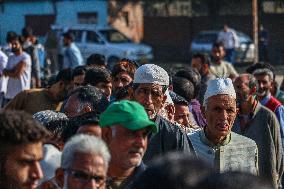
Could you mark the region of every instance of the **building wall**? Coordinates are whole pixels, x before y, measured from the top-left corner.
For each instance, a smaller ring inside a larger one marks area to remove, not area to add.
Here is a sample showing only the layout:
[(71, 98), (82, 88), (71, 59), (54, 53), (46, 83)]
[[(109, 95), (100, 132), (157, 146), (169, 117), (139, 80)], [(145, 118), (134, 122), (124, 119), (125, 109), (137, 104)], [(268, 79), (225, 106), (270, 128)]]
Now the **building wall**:
[[(52, 1), (47, 1), (43, 0), (39, 1), (8, 1), (2, 4), (0, 8), (0, 44), (5, 44), (5, 38), (7, 31), (15, 31), (16, 33), (20, 33), (22, 28), (25, 26), (25, 15), (32, 15), (37, 14), (41, 15), (48, 14), (55, 14), (54, 5), (53, 7)], [(98, 12), (98, 23), (103, 25), (107, 24), (107, 0), (76, 0), (70, 1), (66, 0), (56, 2), (57, 15), (56, 18), (56, 24), (70, 25), (71, 24), (77, 23), (77, 12)]]

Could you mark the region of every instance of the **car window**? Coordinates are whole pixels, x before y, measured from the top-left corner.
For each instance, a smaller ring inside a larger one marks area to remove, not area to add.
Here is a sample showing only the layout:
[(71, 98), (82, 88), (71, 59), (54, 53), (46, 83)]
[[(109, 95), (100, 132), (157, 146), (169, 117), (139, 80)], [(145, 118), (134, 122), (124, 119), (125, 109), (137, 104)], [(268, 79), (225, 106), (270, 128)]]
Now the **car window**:
[(252, 41), (250, 37), (243, 33), (239, 32), (237, 32), (237, 34), (239, 38), (240, 43), (252, 43)]
[(77, 42), (81, 42), (82, 41), (82, 37), (83, 31), (81, 30), (69, 30), (69, 32), (73, 33), (74, 37), (75, 35), (75, 40), (73, 41)]
[(102, 42), (100, 38), (96, 33), (97, 32), (91, 31), (87, 31), (87, 35), (86, 40), (87, 43), (102, 43)]
[(212, 43), (216, 42), (217, 38), (217, 32), (216, 34), (214, 33), (210, 34), (212, 33), (208, 33), (204, 34), (198, 34), (196, 38), (195, 37), (194, 42), (201, 43)]
[(108, 42), (115, 43), (128, 43), (132, 41), (129, 39), (124, 35), (118, 31), (113, 29), (108, 29), (110, 30), (100, 30), (100, 32), (105, 38)]

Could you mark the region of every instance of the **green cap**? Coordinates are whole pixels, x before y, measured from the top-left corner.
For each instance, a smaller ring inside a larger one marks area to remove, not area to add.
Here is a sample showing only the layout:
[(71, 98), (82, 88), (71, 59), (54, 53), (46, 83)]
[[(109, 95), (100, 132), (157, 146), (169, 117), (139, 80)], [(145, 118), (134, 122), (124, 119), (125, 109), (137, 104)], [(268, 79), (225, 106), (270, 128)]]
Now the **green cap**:
[(124, 127), (125, 128), (132, 130), (139, 130), (150, 126), (153, 133), (157, 133), (158, 129), (154, 122), (151, 121), (148, 116), (143, 106), (136, 102), (127, 100), (123, 100), (121, 101), (115, 102), (110, 105), (100, 116), (99, 124), (101, 127), (105, 127), (114, 125), (118, 124)]

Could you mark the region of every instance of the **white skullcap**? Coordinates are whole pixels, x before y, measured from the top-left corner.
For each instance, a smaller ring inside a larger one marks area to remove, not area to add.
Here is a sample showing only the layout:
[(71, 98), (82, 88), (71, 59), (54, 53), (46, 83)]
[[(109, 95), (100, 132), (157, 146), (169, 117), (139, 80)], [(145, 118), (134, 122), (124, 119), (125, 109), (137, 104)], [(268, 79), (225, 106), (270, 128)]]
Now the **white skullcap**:
[(134, 79), (133, 83), (151, 83), (160, 85), (164, 85), (168, 86), (169, 84), (169, 77), (166, 71), (162, 68), (154, 64), (146, 64), (141, 66), (136, 70), (136, 71), (134, 75)]
[(165, 93), (167, 97), (165, 103), (166, 104), (174, 104), (172, 99), (169, 93), (169, 92), (168, 88)]
[(235, 99), (236, 99), (236, 93), (231, 79), (229, 78), (216, 78), (218, 79), (210, 80), (209, 79), (208, 84), (206, 92), (205, 92), (203, 105), (205, 106), (207, 104), (205, 104), (208, 98), (212, 96), (214, 96), (220, 94), (224, 94), (229, 95)]

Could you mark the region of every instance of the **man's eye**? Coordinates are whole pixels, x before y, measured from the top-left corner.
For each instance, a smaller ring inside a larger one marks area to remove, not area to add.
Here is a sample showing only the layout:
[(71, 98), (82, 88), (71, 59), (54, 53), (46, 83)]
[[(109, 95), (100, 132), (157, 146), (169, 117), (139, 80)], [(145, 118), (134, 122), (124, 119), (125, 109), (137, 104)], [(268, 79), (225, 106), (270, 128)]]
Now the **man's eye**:
[(86, 174), (82, 172), (75, 172), (74, 175), (75, 178), (83, 180), (88, 180), (89, 176)]

